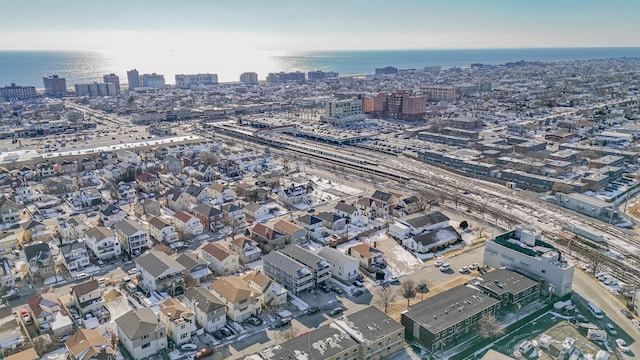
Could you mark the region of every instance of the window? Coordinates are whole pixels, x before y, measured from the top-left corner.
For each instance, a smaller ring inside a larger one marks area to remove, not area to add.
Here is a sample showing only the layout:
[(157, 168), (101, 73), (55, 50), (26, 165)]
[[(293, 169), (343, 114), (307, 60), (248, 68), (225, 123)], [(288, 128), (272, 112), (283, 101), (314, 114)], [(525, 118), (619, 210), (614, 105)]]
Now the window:
[(152, 345), (149, 343), (145, 343), (147, 344), (144, 344), (140, 347), (143, 349), (150, 347)]
[(149, 338), (149, 334), (145, 334), (147, 335), (143, 335), (141, 339), (142, 340), (144, 340)]
[(187, 338), (188, 334), (184, 333), (180, 335), (181, 340), (182, 339)]

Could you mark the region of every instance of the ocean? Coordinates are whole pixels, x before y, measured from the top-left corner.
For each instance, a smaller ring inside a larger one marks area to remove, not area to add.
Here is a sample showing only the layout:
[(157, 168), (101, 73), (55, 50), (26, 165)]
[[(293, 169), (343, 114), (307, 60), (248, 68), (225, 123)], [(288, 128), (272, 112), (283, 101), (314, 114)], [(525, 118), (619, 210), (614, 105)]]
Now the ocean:
[(468, 67), (473, 63), (493, 64), (497, 65), (519, 60), (534, 61), (561, 61), (634, 57), (640, 57), (640, 48), (526, 48), (522, 49), (420, 50), (324, 51), (294, 52), (264, 51), (224, 52), (181, 52), (169, 49), (152, 52), (144, 51), (135, 52), (63, 51), (0, 51), (0, 86), (12, 84), (28, 85), (43, 88), (42, 77), (54, 74), (66, 78), (69, 89), (79, 83), (102, 82), (102, 75), (112, 73), (118, 75), (122, 84), (126, 83), (126, 71), (135, 68), (141, 73), (154, 73), (163, 74), (167, 84), (174, 84), (174, 74), (216, 73), (220, 82), (238, 81), (241, 72), (257, 72), (259, 79), (264, 79), (269, 72), (290, 71), (306, 72), (312, 70), (335, 71), (342, 75), (353, 74), (372, 74), (377, 67), (393, 66), (399, 69), (420, 69), (426, 66), (437, 65), (447, 68), (456, 66)]

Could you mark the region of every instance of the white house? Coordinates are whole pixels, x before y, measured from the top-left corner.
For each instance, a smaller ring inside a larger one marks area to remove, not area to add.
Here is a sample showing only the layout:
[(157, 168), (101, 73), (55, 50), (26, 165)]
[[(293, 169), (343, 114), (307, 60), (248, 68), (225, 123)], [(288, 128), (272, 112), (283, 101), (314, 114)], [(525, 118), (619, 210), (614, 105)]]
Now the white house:
[(142, 308), (140, 309), (132, 310), (126, 313), (115, 320), (117, 327), (118, 338), (120, 342), (134, 359), (142, 359), (158, 353), (158, 351), (167, 348), (167, 336), (166, 327), (159, 320), (158, 316), (149, 308)]
[(359, 261), (354, 258), (339, 251), (334, 248), (325, 246), (318, 253), (319, 256), (328, 261), (331, 265), (331, 273), (334, 278), (342, 282), (349, 284), (357, 278), (359, 274)]
[(200, 249), (202, 258), (208, 262), (210, 269), (218, 275), (229, 275), (239, 270), (240, 266), (239, 255), (230, 250), (228, 247), (218, 243), (211, 243), (207, 242)]
[(151, 237), (160, 242), (169, 244), (178, 241), (179, 237), (174, 226), (165, 221), (158, 217), (154, 217), (149, 220), (149, 233)]
[(254, 202), (247, 204), (244, 208), (244, 214), (254, 219), (257, 219), (266, 217), (269, 213), (269, 212), (268, 208), (260, 205)]
[(419, 213), (406, 216), (396, 220), (389, 227), (389, 234), (397, 239), (404, 239), (410, 236), (415, 236), (427, 232), (443, 228), (449, 225), (450, 219), (439, 211), (433, 211), (426, 213)]
[(174, 224), (176, 229), (190, 235), (196, 236), (202, 234), (204, 231), (204, 227), (200, 220), (194, 216), (184, 211), (177, 211), (174, 215)]
[(200, 287), (196, 287), (187, 290), (184, 299), (186, 307), (195, 313), (197, 323), (206, 331), (211, 333), (225, 326), (226, 322), (226, 307), (221, 300), (212, 294), (209, 290)]
[(108, 228), (101, 226), (97, 226), (87, 230), (84, 235), (84, 242), (88, 249), (90, 249), (96, 256), (99, 260), (105, 260), (120, 256), (121, 254), (121, 245), (117, 240), (115, 234)]
[(191, 335), (195, 333), (197, 329), (195, 315), (195, 313), (191, 311), (176, 299), (172, 298), (164, 301), (160, 310), (159, 314), (161, 321), (167, 328), (167, 334), (174, 344), (179, 345), (191, 342)]

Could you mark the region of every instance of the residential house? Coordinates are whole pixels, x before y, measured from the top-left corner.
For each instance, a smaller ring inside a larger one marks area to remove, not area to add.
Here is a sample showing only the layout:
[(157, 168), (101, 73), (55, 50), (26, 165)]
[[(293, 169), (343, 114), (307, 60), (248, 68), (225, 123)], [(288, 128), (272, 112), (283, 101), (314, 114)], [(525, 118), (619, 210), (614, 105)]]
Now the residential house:
[(306, 214), (301, 216), (295, 220), (296, 224), (297, 224), (306, 230), (307, 233), (306, 238), (312, 240), (316, 240), (322, 238), (323, 223), (321, 219), (312, 215)]
[(184, 252), (174, 259), (185, 268), (187, 274), (199, 284), (201, 280), (207, 278), (211, 273), (206, 260), (199, 256), (198, 252)]
[(240, 264), (247, 264), (258, 260), (262, 257), (262, 252), (257, 241), (248, 238), (244, 236), (238, 236), (230, 241), (229, 245), (229, 249), (236, 253), (239, 257)]
[(8, 254), (18, 249), (19, 245), (18, 239), (15, 233), (2, 231), (0, 234), (0, 255)]
[(73, 174), (77, 173), (78, 169), (77, 164), (75, 161), (71, 161), (65, 160), (64, 162), (58, 163), (54, 165), (55, 171), (59, 174)]
[(285, 220), (278, 220), (273, 226), (274, 230), (285, 235), (288, 239), (288, 243), (298, 244), (306, 240), (307, 231), (303, 228), (289, 221)]
[(142, 308), (140, 309), (132, 310), (126, 313), (115, 320), (117, 327), (117, 332), (120, 342), (131, 356), (135, 359), (142, 359), (155, 354), (159, 351), (167, 348), (167, 339), (166, 328), (159, 320), (159, 316), (154, 313), (150, 308)]
[(200, 221), (203, 225), (204, 228), (213, 231), (217, 231), (223, 216), (222, 212), (218, 209), (214, 207), (207, 204), (200, 204), (193, 208), (193, 213)]
[(268, 250), (279, 249), (285, 246), (286, 242), (286, 235), (276, 231), (263, 224), (260, 223), (253, 226), (251, 230), (251, 238), (257, 240), (263, 250)]
[(117, 240), (120, 242), (121, 248), (130, 255), (137, 255), (143, 252), (148, 246), (149, 234), (138, 222), (126, 219), (113, 224)]
[(138, 282), (138, 286), (142, 288), (149, 293), (153, 291), (166, 292), (172, 296), (178, 295), (184, 293), (184, 281), (183, 277), (186, 271), (182, 265), (162, 251), (149, 250), (134, 260), (137, 268), (141, 275), (141, 281)]
[(136, 216), (141, 217), (144, 215), (153, 216), (160, 216), (162, 213), (161, 209), (162, 205), (157, 200), (148, 198), (139, 199), (135, 202), (134, 209)]
[(399, 200), (394, 208), (394, 215), (398, 217), (406, 216), (420, 212), (422, 209), (423, 205), (417, 196), (409, 196), (403, 198)]
[(49, 241), (50, 237), (46, 229), (46, 225), (34, 220), (30, 220), (22, 224), (23, 233), (22, 240), (23, 245), (27, 243), (38, 242), (44, 242)]
[(267, 207), (262, 206), (254, 202), (252, 202), (246, 205), (245, 204), (244, 211), (245, 215), (253, 219), (261, 219), (269, 215), (269, 211)]
[(34, 276), (38, 276), (44, 279), (53, 276), (55, 267), (54, 260), (49, 247), (48, 243), (34, 243), (23, 246), (25, 247), (23, 248), (30, 272)]
[(84, 233), (88, 228), (88, 225), (83, 221), (80, 216), (77, 216), (69, 218), (58, 218), (58, 234), (60, 238), (63, 243), (74, 242), (83, 237)]
[(241, 221), (243, 218), (243, 208), (235, 204), (231, 203), (226, 203), (218, 206), (223, 213), (223, 220), (226, 216), (227, 220), (235, 219), (235, 221)]
[(113, 231), (103, 226), (96, 226), (87, 230), (84, 235), (84, 242), (87, 248), (100, 260), (107, 260), (115, 257), (119, 257), (121, 253), (121, 245)]
[(233, 321), (237, 322), (241, 322), (247, 319), (253, 315), (259, 314), (263, 306), (262, 300), (263, 296), (262, 292), (251, 287), (239, 277), (235, 276), (224, 276), (218, 278), (209, 285), (211, 292), (217, 297), (226, 305), (227, 317)]
[(313, 288), (315, 284), (313, 272), (303, 264), (285, 255), (278, 251), (273, 251), (263, 256), (263, 270), (268, 277), (276, 281), (296, 296), (305, 290)]
[(395, 238), (401, 240), (411, 236), (415, 236), (420, 234), (438, 229), (441, 229), (449, 225), (450, 218), (438, 211), (433, 211), (426, 213), (420, 213), (409, 215), (399, 219), (394, 220), (394, 223), (389, 226), (389, 234)]
[(408, 249), (420, 253), (426, 253), (443, 249), (463, 240), (460, 235), (451, 225), (446, 227), (426, 232), (420, 234), (403, 240), (402, 243)]
[(14, 265), (13, 261), (11, 261), (5, 257), (0, 257), (0, 286), (6, 289), (15, 287)]
[(314, 216), (322, 220), (322, 225), (327, 229), (333, 231), (337, 231), (344, 230), (346, 226), (346, 219), (339, 216), (333, 213), (329, 212), (320, 212)]
[(162, 307), (159, 312), (160, 319), (167, 329), (167, 334), (176, 346), (191, 342), (191, 335), (195, 333), (197, 329), (195, 315), (196, 314), (187, 308), (175, 298), (164, 300)]
[(34, 170), (33, 172), (33, 169), (27, 166), (23, 166), (19, 171), (19, 172), (20, 177), (27, 179), (32, 179), (36, 174)]
[(376, 190), (371, 196), (372, 199), (380, 201), (387, 204), (395, 204), (399, 201), (399, 196), (395, 194), (391, 193), (383, 192), (385, 191)]
[(69, 360), (117, 360), (117, 354), (110, 340), (105, 337), (101, 332), (95, 329), (78, 329), (70, 338), (66, 340), (64, 344), (68, 354)]
[(76, 192), (72, 198), (72, 203), (73, 201), (74, 206), (83, 208), (96, 206), (102, 204), (102, 195), (98, 189), (92, 188), (86, 188)]
[(20, 213), (24, 210), (24, 206), (18, 204), (14, 201), (10, 199), (8, 195), (4, 195), (0, 196), (0, 221), (4, 224), (13, 224), (19, 221), (20, 217)]
[(166, 200), (166, 204), (171, 210), (178, 211), (187, 209), (192, 203), (190, 195), (177, 189), (169, 189), (165, 195)]
[(268, 277), (264, 273), (257, 271), (251, 271), (242, 276), (242, 279), (251, 287), (262, 292), (264, 305), (272, 307), (286, 305), (288, 292), (284, 287)]
[(204, 231), (204, 227), (198, 218), (184, 211), (177, 211), (174, 215), (174, 225), (177, 230), (182, 232), (186, 235), (190, 235), (195, 236), (202, 234)]
[(359, 360), (364, 358), (359, 357), (359, 347), (357, 342), (347, 333), (339, 327), (332, 324), (328, 324), (308, 332), (302, 334), (290, 340), (275, 346), (265, 349), (260, 352), (261, 358), (267, 360), (294, 359), (347, 359), (349, 360), (354, 359)]
[(131, 151), (123, 149), (116, 152), (116, 156), (119, 161), (131, 164), (135, 164), (138, 163), (138, 158), (137, 154)]
[(220, 174), (213, 165), (208, 165), (202, 172), (202, 177), (203, 181), (210, 182), (208, 181), (213, 181), (220, 178)]
[(127, 213), (118, 206), (111, 203), (107, 203), (100, 206), (98, 213), (100, 223), (107, 227), (112, 227), (116, 223), (122, 221), (127, 217)]
[(84, 242), (76, 242), (74, 243), (64, 244), (60, 246), (60, 250), (63, 256), (63, 264), (71, 274), (82, 271), (86, 267), (90, 265), (90, 260)]
[(293, 205), (301, 203), (307, 200), (308, 194), (306, 186), (302, 185), (298, 185), (296, 186), (292, 186), (288, 188), (283, 189), (279, 192), (280, 200), (284, 203), (289, 205)]
[(218, 169), (220, 173), (229, 178), (233, 178), (242, 176), (241, 175), (241, 170), (239, 165), (236, 161), (232, 160), (223, 160), (218, 163)]
[(202, 257), (208, 264), (211, 270), (218, 275), (226, 275), (234, 273), (240, 269), (239, 256), (227, 247), (219, 243), (212, 243), (206, 242), (200, 249), (200, 253)]
[(220, 183), (211, 183), (206, 189), (209, 195), (211, 203), (222, 203), (230, 201), (235, 198), (235, 192), (230, 188)]
[(198, 186), (191, 184), (193, 185), (189, 185), (185, 190), (185, 194), (186, 192), (191, 198), (189, 199), (191, 203), (195, 204), (203, 201), (209, 199), (209, 192), (208, 192), (206, 187)]
[(104, 178), (113, 182), (117, 182), (122, 176), (122, 169), (112, 164), (103, 167), (104, 175), (103, 173)]
[(160, 181), (156, 176), (146, 172), (140, 174), (135, 177), (135, 184), (136, 188), (140, 189), (147, 193), (153, 193), (157, 192), (160, 188)]
[(67, 175), (62, 176), (54, 177), (45, 179), (42, 181), (44, 193), (58, 195), (65, 194), (73, 192), (75, 186), (73, 178)]
[(328, 261), (308, 250), (298, 245), (290, 245), (279, 251), (304, 265), (312, 271), (314, 280), (316, 286), (322, 284), (331, 277), (331, 265)]
[(162, 162), (166, 171), (170, 173), (177, 173), (181, 171), (183, 166), (182, 161), (175, 156), (173, 155), (167, 155), (163, 160)]
[(370, 219), (381, 218), (390, 213), (389, 212), (390, 205), (382, 201), (366, 197), (358, 199), (354, 205), (358, 207), (366, 217)]
[(331, 264), (331, 271), (333, 278), (350, 285), (360, 274), (359, 269), (359, 261), (354, 258), (343, 253), (334, 248), (325, 246), (317, 254)]
[(41, 163), (37, 165), (36, 166), (36, 175), (41, 179), (53, 176), (57, 174), (55, 169), (53, 165), (51, 164), (45, 163)]
[(226, 307), (221, 300), (212, 294), (209, 290), (200, 287), (196, 287), (187, 290), (184, 297), (184, 301), (187, 308), (194, 313), (198, 325), (199, 325), (207, 332), (211, 333), (225, 326), (226, 322)]
[(28, 312), (35, 326), (40, 329), (45, 331), (51, 328), (50, 324), (55, 320), (61, 308), (61, 306), (58, 300), (54, 294), (49, 292), (46, 292), (27, 299)]
[(179, 237), (174, 226), (170, 224), (164, 220), (158, 217), (152, 217), (149, 221), (149, 235), (154, 239), (159, 242), (170, 244), (175, 242), (179, 240)]
[(89, 280), (71, 287), (71, 295), (74, 304), (83, 316), (88, 313), (96, 311), (104, 307), (105, 303), (103, 296), (103, 290), (97, 280)]
[[(31, 342), (26, 340), (28, 339), (27, 334), (23, 332), (24, 327), (12, 311), (9, 305), (4, 304), (0, 306), (0, 328), (0, 351), (5, 355), (11, 352), (31, 346)], [(31, 360), (33, 355), (33, 354), (25, 350), (13, 355), (3, 356), (4, 359), (9, 360)], [(40, 357), (35, 358), (40, 360)]]
[(360, 209), (350, 204), (346, 204), (345, 202), (338, 202), (334, 208), (334, 213), (339, 216), (350, 220), (347, 222), (356, 226), (365, 226), (368, 222), (368, 218), (364, 215)]
[[(40, 360), (41, 358), (37, 353), (35, 349), (31, 347), (13, 354), (11, 355), (6, 355), (3, 360)], [(25, 343), (22, 336), (17, 339), (19, 343), (14, 344), (10, 347), (2, 347), (2, 349), (9, 349), (13, 350)], [(20, 329), (20, 326), (15, 319), (12, 321), (18, 330)], [(18, 332), (13, 334), (16, 335), (20, 334), (19, 330)]]
[(91, 158), (85, 158), (80, 161), (80, 167), (81, 171), (92, 171), (97, 169), (97, 164), (95, 160)]
[(379, 250), (369, 245), (364, 243), (354, 245), (347, 250), (347, 254), (357, 259), (362, 267), (368, 270), (372, 269), (374, 267), (378, 267), (385, 264), (384, 254)]

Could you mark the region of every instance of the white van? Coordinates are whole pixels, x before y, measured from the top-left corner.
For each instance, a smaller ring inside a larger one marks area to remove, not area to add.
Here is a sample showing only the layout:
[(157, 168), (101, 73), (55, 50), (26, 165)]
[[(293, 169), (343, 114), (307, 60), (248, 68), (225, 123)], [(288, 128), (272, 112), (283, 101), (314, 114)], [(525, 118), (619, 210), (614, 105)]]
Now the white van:
[(603, 318), (603, 314), (601, 310), (594, 304), (593, 303), (589, 303), (588, 302), (587, 307), (594, 317), (601, 319)]

